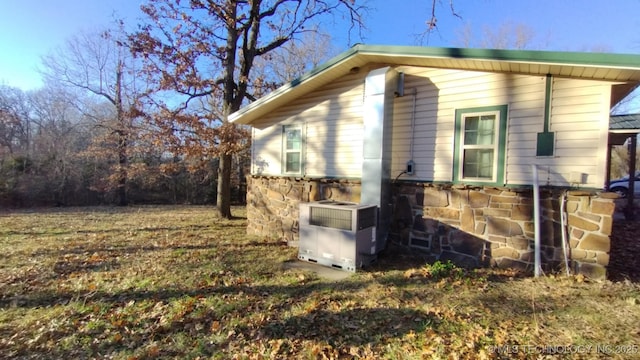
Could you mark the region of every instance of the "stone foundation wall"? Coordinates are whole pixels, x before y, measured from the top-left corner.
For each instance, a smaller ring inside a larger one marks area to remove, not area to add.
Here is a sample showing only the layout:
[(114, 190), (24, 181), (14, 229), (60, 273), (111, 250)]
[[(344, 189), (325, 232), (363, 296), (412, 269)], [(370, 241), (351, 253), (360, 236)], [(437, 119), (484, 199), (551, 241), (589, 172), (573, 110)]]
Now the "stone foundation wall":
[[(434, 259), (449, 260), (467, 267), (492, 266), (516, 268), (532, 272), (534, 264), (534, 243), (535, 239), (533, 197), (532, 189), (492, 188), (478, 188), (403, 183), (394, 185), (394, 218), (390, 236), (404, 245), (425, 249)], [(608, 194), (597, 195), (589, 192), (569, 191), (566, 195), (567, 230), (566, 237), (569, 247), (570, 266), (574, 272), (584, 274), (594, 278), (604, 278), (609, 261), (610, 239), (615, 204)], [(564, 267), (564, 253), (562, 244), (561, 205), (563, 190), (540, 190), (541, 214), (540, 235), (542, 267), (544, 271), (557, 271)]]
[(327, 199), (360, 203), (360, 181), (325, 179), (305, 179), (289, 177), (271, 177), (253, 176), (248, 178), (247, 206), (248, 228), (248, 233), (253, 234), (279, 238), (295, 245), (299, 239), (298, 231), (299, 227), (299, 203)]
[[(509, 267), (532, 271), (534, 260), (533, 194), (531, 189), (464, 187), (427, 184), (400, 183), (392, 185), (394, 210), (389, 240), (422, 250), (434, 259), (451, 260), (459, 265), (468, 267), (487, 266)], [(360, 201), (360, 182), (355, 180), (311, 179), (254, 176), (249, 178), (247, 200), (248, 233), (280, 238), (294, 245), (298, 240), (299, 203), (327, 199), (356, 202)], [(604, 278), (609, 261), (610, 237), (615, 206), (613, 199), (604, 194), (570, 191), (567, 195), (566, 207), (570, 265), (573, 271), (595, 278)], [(557, 271), (564, 266), (560, 204), (563, 190), (542, 190), (541, 195), (541, 256), (544, 271)]]

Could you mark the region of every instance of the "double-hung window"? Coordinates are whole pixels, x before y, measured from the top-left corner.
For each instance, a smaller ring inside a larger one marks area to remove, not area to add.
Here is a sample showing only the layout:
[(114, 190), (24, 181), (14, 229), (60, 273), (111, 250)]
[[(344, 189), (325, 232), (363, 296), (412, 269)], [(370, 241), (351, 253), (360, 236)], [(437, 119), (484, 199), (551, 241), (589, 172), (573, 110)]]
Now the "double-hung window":
[(454, 176), (454, 181), (458, 182), (479, 183), (489, 183), (501, 185), (504, 183), (504, 170), (506, 135), (507, 105), (462, 109), (456, 110), (455, 121)]
[(285, 125), (283, 128), (283, 172), (289, 174), (300, 174), (302, 171), (302, 129), (300, 126), (292, 125)]

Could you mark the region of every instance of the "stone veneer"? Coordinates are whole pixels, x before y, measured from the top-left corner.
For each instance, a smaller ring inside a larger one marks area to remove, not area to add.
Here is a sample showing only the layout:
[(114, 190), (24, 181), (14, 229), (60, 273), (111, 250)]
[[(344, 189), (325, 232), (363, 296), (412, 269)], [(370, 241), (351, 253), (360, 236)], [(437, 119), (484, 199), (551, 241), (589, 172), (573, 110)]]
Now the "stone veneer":
[[(433, 260), (451, 260), (458, 265), (470, 267), (493, 266), (533, 270), (534, 250), (533, 194), (531, 188), (516, 189), (512, 188), (472, 187), (400, 182), (392, 186), (394, 208), (389, 240), (423, 250)], [(249, 179), (247, 199), (248, 233), (281, 238), (293, 244), (298, 240), (299, 202), (327, 199), (360, 202), (360, 182), (356, 180), (312, 179), (254, 176)], [(610, 237), (615, 206), (613, 195), (570, 190), (567, 194), (566, 211), (568, 216), (567, 239), (569, 243), (570, 266), (575, 273), (581, 273), (593, 278), (604, 278), (609, 261)], [(564, 259), (560, 207), (560, 200), (565, 190), (544, 188), (541, 192), (541, 258), (544, 271), (557, 271), (563, 267)]]
[(360, 181), (339, 180), (331, 179), (306, 179), (286, 177), (275, 177), (253, 176), (248, 178), (247, 205), (248, 233), (279, 238), (284, 240), (291, 244), (297, 244), (299, 224), (299, 203), (328, 199), (360, 203)]
[[(391, 238), (409, 246), (422, 248), (435, 259), (449, 260), (466, 267), (492, 266), (516, 268), (532, 272), (534, 263), (534, 248), (533, 193), (531, 188), (511, 188), (475, 187), (399, 183), (394, 186), (394, 217), (392, 223)], [(567, 240), (569, 244), (569, 262), (573, 272), (585, 274), (593, 278), (604, 278), (609, 261), (610, 237), (615, 206), (613, 194), (599, 194), (582, 191), (568, 191), (566, 204), (567, 222)], [(560, 202), (565, 191), (560, 189), (543, 189), (540, 194), (541, 218), (540, 230), (541, 254), (542, 267), (544, 271), (557, 271), (564, 267)]]

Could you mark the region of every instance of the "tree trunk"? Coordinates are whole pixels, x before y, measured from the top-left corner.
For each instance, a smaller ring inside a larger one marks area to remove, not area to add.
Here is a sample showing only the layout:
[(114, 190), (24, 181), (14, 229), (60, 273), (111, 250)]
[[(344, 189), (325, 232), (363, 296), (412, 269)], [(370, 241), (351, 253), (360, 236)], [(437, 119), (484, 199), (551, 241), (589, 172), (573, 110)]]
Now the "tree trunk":
[(232, 160), (232, 154), (222, 154), (220, 158), (218, 170), (217, 204), (218, 213), (221, 218), (230, 219), (232, 218), (230, 207), (230, 183)]
[(127, 153), (128, 131), (125, 115), (122, 102), (122, 85), (123, 63), (120, 59), (117, 64), (116, 73), (115, 96), (114, 103), (116, 110), (116, 118), (118, 130), (116, 131), (118, 144), (117, 144), (119, 171), (118, 186), (118, 190), (119, 206), (126, 206), (128, 203), (126, 192), (127, 179), (128, 175), (127, 172), (128, 158)]
[(118, 190), (119, 206), (128, 206), (128, 201), (126, 192), (127, 178), (127, 157), (126, 140), (125, 135), (119, 134), (118, 145), (119, 170), (118, 186)]

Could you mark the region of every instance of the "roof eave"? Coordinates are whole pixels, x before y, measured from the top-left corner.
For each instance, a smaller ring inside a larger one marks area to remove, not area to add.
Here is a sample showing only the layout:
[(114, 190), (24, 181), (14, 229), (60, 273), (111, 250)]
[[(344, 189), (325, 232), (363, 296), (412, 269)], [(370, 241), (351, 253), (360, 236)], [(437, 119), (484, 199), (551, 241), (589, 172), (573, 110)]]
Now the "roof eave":
[[(348, 72), (354, 62), (374, 62), (373, 58), (382, 58), (393, 65), (414, 65), (420, 61), (431, 60), (433, 67), (448, 67), (443, 65), (438, 66), (437, 61), (456, 59), (461, 61), (460, 69), (480, 71), (487, 71), (477, 67), (475, 62), (496, 62), (503, 65), (516, 64), (534, 64), (538, 71), (529, 70), (523, 73), (534, 75), (544, 75), (549, 74), (558, 76), (581, 77), (581, 75), (566, 75), (566, 67), (570, 67), (583, 75), (587, 69), (607, 70), (600, 75), (592, 74), (589, 78), (595, 80), (618, 81), (640, 81), (640, 56), (627, 54), (611, 54), (510, 50), (445, 48), (436, 48), (400, 46), (356, 45), (296, 79), (284, 85), (258, 100), (230, 115), (230, 121), (241, 124), (251, 124), (265, 114), (293, 99), (308, 93), (328, 82)], [(621, 71), (630, 76), (621, 76)], [(620, 76), (615, 79), (613, 75)]]

